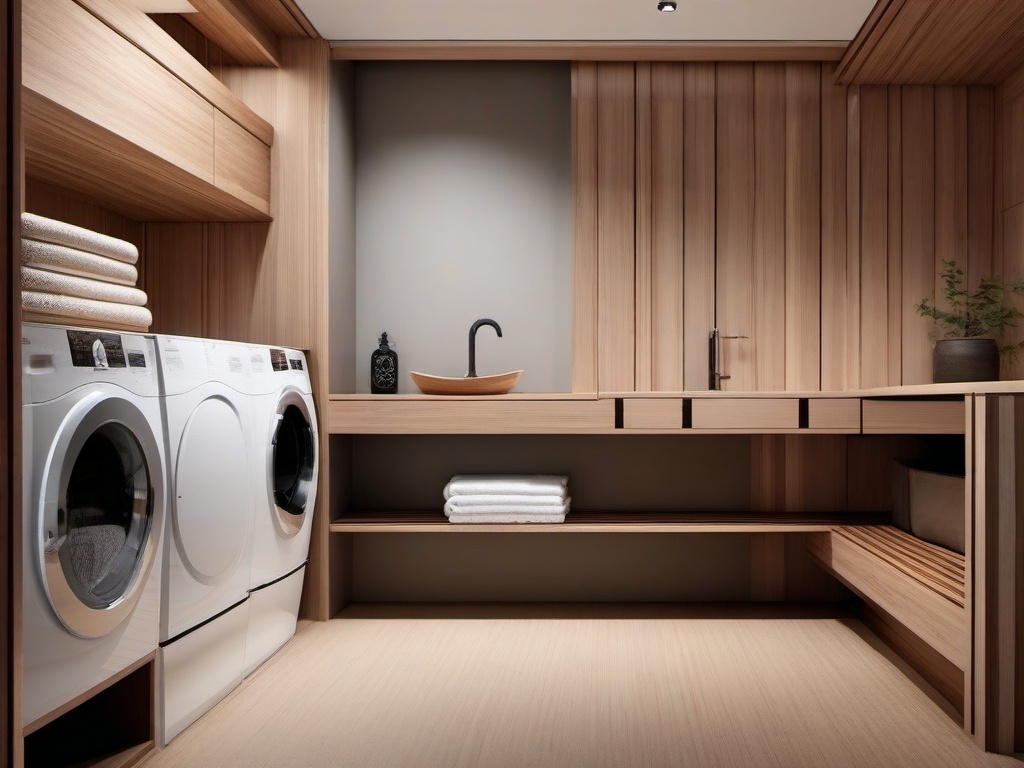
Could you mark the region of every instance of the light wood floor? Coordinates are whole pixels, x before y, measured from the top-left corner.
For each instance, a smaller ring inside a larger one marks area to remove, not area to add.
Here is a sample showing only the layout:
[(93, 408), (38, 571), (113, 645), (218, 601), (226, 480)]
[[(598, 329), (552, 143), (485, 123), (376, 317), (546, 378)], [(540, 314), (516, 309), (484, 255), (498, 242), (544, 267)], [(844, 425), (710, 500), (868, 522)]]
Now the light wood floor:
[(687, 613), (634, 611), (616, 619), (606, 609), (544, 610), (405, 609), (354, 607), (334, 621), (307, 625), (290, 644), (205, 717), (143, 763), (145, 768), (373, 768), (391, 766), (398, 768), (584, 768), (868, 766), (899, 767), (1022, 766), (1017, 760), (980, 752), (940, 708), (875, 646), (871, 635), (854, 619), (756, 617), (723, 608), (712, 618), (685, 618)]

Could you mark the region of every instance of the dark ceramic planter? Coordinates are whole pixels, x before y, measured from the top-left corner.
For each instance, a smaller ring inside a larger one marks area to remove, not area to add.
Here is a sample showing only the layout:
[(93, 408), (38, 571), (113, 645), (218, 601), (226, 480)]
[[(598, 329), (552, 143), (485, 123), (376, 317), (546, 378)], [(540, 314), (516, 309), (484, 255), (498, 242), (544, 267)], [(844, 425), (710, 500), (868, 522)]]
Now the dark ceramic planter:
[(999, 351), (995, 340), (990, 338), (949, 338), (936, 341), (933, 357), (933, 379), (935, 383), (978, 381), (994, 381), (999, 379)]

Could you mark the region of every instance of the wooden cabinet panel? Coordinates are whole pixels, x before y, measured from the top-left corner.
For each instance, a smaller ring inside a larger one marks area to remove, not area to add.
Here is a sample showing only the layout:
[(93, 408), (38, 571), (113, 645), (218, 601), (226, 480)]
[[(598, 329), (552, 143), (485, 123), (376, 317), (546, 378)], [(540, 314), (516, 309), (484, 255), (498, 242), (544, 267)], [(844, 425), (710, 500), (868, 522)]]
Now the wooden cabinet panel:
[(628, 429), (681, 429), (683, 425), (683, 419), (682, 398), (677, 398), (664, 399), (658, 398), (631, 399), (627, 398), (623, 402), (623, 428)]
[(27, 88), (89, 121), (105, 128), (131, 143), (208, 182), (213, 182), (213, 107), (166, 69), (71, 0), (33, 0), (24, 7), (23, 85)]
[(853, 432), (859, 432), (861, 427), (861, 402), (859, 398), (811, 398), (808, 402), (808, 428), (813, 429), (846, 430)]
[(938, 400), (864, 400), (862, 405), (863, 433), (868, 434), (961, 434), (965, 433), (966, 417), (964, 400), (943, 401)]
[(222, 113), (218, 111), (214, 116), (214, 181), (216, 186), (243, 200), (259, 210), (269, 214), (270, 190), (271, 148)]
[(799, 400), (795, 398), (784, 399), (730, 398), (693, 398), (692, 403), (692, 429), (724, 429), (747, 430), (774, 429), (797, 429), (799, 425)]

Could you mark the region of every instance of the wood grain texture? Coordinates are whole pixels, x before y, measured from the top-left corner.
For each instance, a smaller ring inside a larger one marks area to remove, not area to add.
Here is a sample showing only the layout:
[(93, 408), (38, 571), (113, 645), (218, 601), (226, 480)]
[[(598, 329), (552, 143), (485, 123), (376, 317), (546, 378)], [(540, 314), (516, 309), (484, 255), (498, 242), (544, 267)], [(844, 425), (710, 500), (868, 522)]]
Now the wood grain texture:
[(751, 598), (756, 601), (781, 601), (785, 599), (786, 589), (786, 536), (780, 533), (764, 533), (752, 536), (751, 541)]
[(833, 42), (794, 41), (638, 41), (521, 40), (332, 40), (332, 58), (336, 60), (560, 60), (590, 62), (664, 62), (839, 61), (846, 44)]
[(269, 213), (271, 189), (271, 148), (222, 113), (217, 110), (214, 114), (213, 148), (214, 152), (214, 185), (258, 210)]
[(912, 0), (882, 0), (851, 43), (839, 65), (838, 76), (845, 83), (954, 84), (997, 84), (1024, 63), (1021, 43), (1024, 39), (1024, 10), (1017, 4), (990, 0), (919, 2)]
[[(788, 457), (785, 436), (765, 436), (751, 437), (751, 512), (758, 515), (770, 516), (786, 508), (786, 474)], [(751, 536), (750, 569), (751, 598), (756, 601), (780, 601), (786, 598), (786, 537), (774, 532)]]
[(981, 278), (995, 274), (993, 266), (994, 187), (993, 181), (996, 177), (994, 158), (995, 126), (995, 94), (993, 89), (973, 87), (967, 89), (967, 201), (968, 210), (967, 235), (967, 284), (972, 290), (976, 289)]
[(847, 374), (847, 346), (848, 342), (847, 287), (848, 264), (847, 255), (847, 115), (848, 95), (846, 87), (834, 85), (835, 65), (823, 64), (821, 76), (821, 368), (821, 390), (841, 390), (849, 386)]
[(330, 401), (326, 420), (330, 432), (336, 434), (359, 434), (368, 433), (407, 434), (460, 433), (475, 434), (568, 433), (614, 427), (614, 400), (545, 401), (480, 399), (429, 401)]
[(789, 64), (785, 67), (786, 104), (785, 205), (786, 247), (785, 253), (786, 295), (785, 351), (786, 371), (785, 388), (791, 390), (814, 390), (820, 388), (821, 282), (821, 129), (820, 64)]
[(863, 434), (963, 434), (966, 427), (966, 414), (964, 401), (955, 400), (950, 401), (934, 400), (898, 400), (892, 401), (864, 400), (862, 406)]
[(233, 0), (196, 0), (192, 5), (196, 12), (182, 15), (186, 20), (239, 64), (259, 66), (281, 66), (280, 44), (277, 36), (247, 4)]
[[(747, 330), (737, 332), (752, 336), (754, 390), (787, 390), (787, 373), (791, 340), (788, 331), (790, 312), (794, 307), (787, 266), (789, 245), (789, 166), (798, 160), (790, 155), (790, 128), (788, 64), (757, 64), (753, 72), (753, 124), (754, 128), (753, 231), (750, 271), (752, 308), (751, 324)], [(750, 344), (744, 341), (722, 342), (728, 346)], [(777, 551), (782, 547), (776, 543), (767, 545)]]
[[(935, 590), (934, 585), (945, 580), (932, 565), (922, 559), (914, 563), (913, 569), (904, 566), (905, 560), (892, 557), (879, 547), (891, 541), (898, 541), (912, 551), (916, 551), (918, 539), (887, 526), (881, 527), (883, 542), (863, 536), (858, 528), (844, 526), (831, 533), (815, 535), (807, 538), (809, 550), (813, 557), (857, 593), (894, 617), (959, 669), (963, 670), (968, 662), (967, 628), (968, 622), (962, 603), (958, 604), (943, 593)], [(961, 561), (960, 584), (963, 580), (963, 565)]]
[(889, 323), (888, 310), (889, 243), (887, 227), (890, 213), (888, 196), (889, 174), (888, 148), (889, 144), (888, 94), (885, 88), (863, 87), (860, 91), (860, 232), (861, 257), (860, 262), (861, 297), (860, 312), (860, 374), (858, 387), (884, 386), (889, 383), (888, 372)]
[(597, 151), (597, 65), (592, 63), (573, 63), (572, 68), (572, 126), (573, 136), (572, 169), (573, 222), (572, 357), (571, 388), (573, 392), (598, 392), (597, 362), (598, 358), (597, 342), (598, 306), (597, 296), (598, 276), (597, 185), (598, 160)]
[(903, 142), (902, 119), (903, 109), (901, 88), (897, 87), (888, 87), (888, 175), (889, 179), (888, 198), (889, 209), (888, 230), (888, 304), (887, 311), (888, 327), (887, 340), (888, 354), (886, 383), (890, 386), (898, 386), (903, 384), (903, 347), (902, 334), (903, 312), (903, 265), (902, 248), (903, 226), (903, 171), (902, 160)]
[(652, 321), (653, 310), (652, 197), (653, 156), (652, 147), (652, 75), (650, 62), (638, 62), (635, 66), (635, 163), (634, 233), (635, 331), (634, 390), (641, 391), (652, 391), (653, 356)]
[(634, 264), (635, 124), (634, 120), (635, 100), (634, 66), (630, 64), (607, 63), (598, 65), (597, 78), (598, 103), (597, 108), (597, 152), (598, 158), (597, 191), (598, 301), (598, 391), (633, 390), (635, 378), (635, 271)]
[(967, 89), (944, 86), (934, 88), (935, 142), (935, 293), (937, 306), (948, 309), (948, 303), (943, 295), (944, 283), (940, 275), (944, 261), (953, 261), (964, 271), (966, 280), (970, 281), (967, 244), (968, 228), (968, 189), (967, 168), (968, 152)]
[(211, 255), (215, 260), (218, 256), (209, 252), (208, 224), (159, 224), (151, 223), (145, 226), (146, 245), (144, 253), (152, 254), (153, 258), (146, 258), (145, 288), (152, 297), (153, 332), (203, 337), (208, 327), (209, 298), (208, 272)]
[(693, 398), (692, 403), (692, 424), (694, 429), (726, 429), (739, 430), (755, 428), (798, 428), (798, 400), (793, 398), (784, 398), (768, 400), (760, 399), (721, 399)]
[(0, 763), (18, 768), (22, 761), (22, 596), (22, 433), (20, 278), (20, 217), (24, 207), (20, 104), (21, 72), (21, 28), (22, 10), (20, 0), (5, 0), (0, 13), (0, 59), (3, 63), (0, 79), (0, 148), (0, 245), (6, 257), (0, 277), (0, 358), (6, 362), (0, 381), (0, 539), (0, 703)]
[(940, 765), (974, 768), (1005, 765), (1007, 760), (978, 751), (905, 671), (905, 667), (854, 619), (809, 618), (776, 613), (775, 605), (755, 612), (672, 606), (387, 606), (351, 606), (335, 621), (307, 626), (273, 659), (214, 710), (145, 763), (145, 768), (185, 768), (205, 764), (231, 768), (300, 765), (315, 768), (337, 765), (341, 753), (352, 765), (440, 767), (550, 765), (666, 768), (670, 766), (805, 765), (839, 768), (855, 765)]
[(903, 303), (902, 338), (903, 384), (913, 384), (931, 381), (931, 345), (929, 339), (932, 323), (914, 312), (913, 306), (925, 298), (934, 298), (935, 246), (935, 141), (934, 88), (913, 86), (904, 88), (902, 120), (903, 128), (903, 236), (902, 249)]
[[(716, 324), (723, 335), (752, 335), (754, 316), (753, 298), (754, 282), (752, 253), (754, 234), (754, 144), (753, 95), (754, 65), (729, 63), (716, 66), (717, 109), (716, 148)], [(772, 343), (771, 339), (752, 338), (723, 341), (721, 371), (732, 378), (722, 385), (726, 390), (757, 390), (754, 347)]]
[(685, 230), (683, 234), (684, 248), (684, 389), (701, 390), (708, 388), (708, 336), (716, 321), (715, 285), (716, 281), (716, 177), (717, 155), (716, 102), (716, 76), (714, 64), (689, 64), (684, 71), (684, 164), (683, 173)]
[(280, 37), (303, 36), (315, 39), (321, 37), (294, 0), (247, 0), (247, 4), (253, 12), (257, 14), (272, 31)]
[(846, 387), (861, 387), (861, 297), (862, 293), (861, 270), (861, 117), (861, 95), (859, 86), (851, 86), (848, 92), (846, 116), (847, 120), (847, 140), (846, 149), (847, 171), (847, 270), (846, 279), (848, 322), (846, 328)]
[(665, 399), (642, 399), (628, 398), (623, 401), (623, 429), (682, 429), (682, 400), (677, 398)]
[(814, 429), (847, 429), (859, 432), (861, 425), (861, 403), (859, 399), (849, 398), (842, 399), (811, 399), (808, 403), (808, 427)]
[(651, 104), (652, 114), (651, 157), (658, 160), (652, 164), (651, 215), (652, 260), (651, 271), (651, 384), (654, 391), (678, 391), (686, 388), (684, 373), (687, 369), (685, 321), (689, 285), (686, 279), (687, 254), (685, 248), (686, 227), (685, 212), (685, 134), (684, 115), (694, 104), (686, 99), (685, 86), (687, 75), (683, 65), (656, 63), (651, 66)]

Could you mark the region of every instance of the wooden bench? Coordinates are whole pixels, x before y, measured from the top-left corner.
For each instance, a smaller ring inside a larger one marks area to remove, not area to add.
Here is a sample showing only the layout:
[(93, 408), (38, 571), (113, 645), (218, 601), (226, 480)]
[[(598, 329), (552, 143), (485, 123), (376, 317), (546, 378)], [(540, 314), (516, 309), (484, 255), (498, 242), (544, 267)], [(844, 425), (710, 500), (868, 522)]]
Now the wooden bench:
[[(893, 644), (902, 645), (903, 654), (925, 677), (959, 709), (963, 706), (964, 673), (970, 660), (969, 622), (965, 604), (965, 556), (924, 541), (892, 526), (869, 526), (839, 525), (827, 532), (807, 534), (807, 549), (812, 558), (881, 613), (871, 627)], [(907, 641), (907, 631), (928, 648)], [(901, 627), (894, 627), (887, 617), (894, 619)]]

